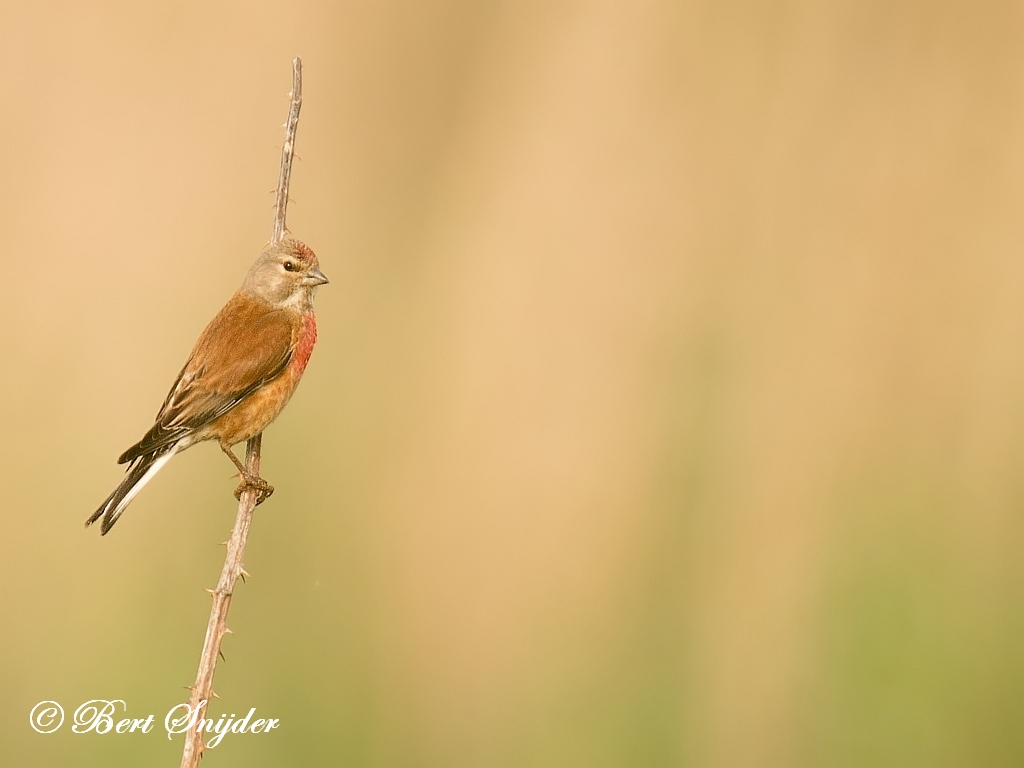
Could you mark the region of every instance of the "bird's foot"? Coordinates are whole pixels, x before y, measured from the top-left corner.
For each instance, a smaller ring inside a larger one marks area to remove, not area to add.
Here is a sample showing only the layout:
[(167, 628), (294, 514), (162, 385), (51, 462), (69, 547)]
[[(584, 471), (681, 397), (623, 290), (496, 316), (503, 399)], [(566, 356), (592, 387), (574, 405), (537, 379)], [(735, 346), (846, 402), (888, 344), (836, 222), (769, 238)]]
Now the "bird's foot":
[(257, 475), (251, 475), (247, 473), (240, 474), (242, 481), (236, 489), (234, 493), (235, 498), (239, 499), (244, 492), (248, 490), (254, 490), (256, 494), (256, 499), (255, 504), (259, 505), (271, 496), (274, 491), (274, 487)]

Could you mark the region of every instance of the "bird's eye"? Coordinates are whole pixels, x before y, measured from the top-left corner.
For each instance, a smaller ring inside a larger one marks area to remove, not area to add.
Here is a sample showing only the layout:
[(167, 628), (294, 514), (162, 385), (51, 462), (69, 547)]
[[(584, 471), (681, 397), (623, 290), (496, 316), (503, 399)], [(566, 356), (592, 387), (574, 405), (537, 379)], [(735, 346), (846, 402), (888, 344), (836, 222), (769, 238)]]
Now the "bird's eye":
[(283, 265), (284, 269), (289, 272), (294, 272), (297, 268), (295, 263), (291, 261), (286, 261)]

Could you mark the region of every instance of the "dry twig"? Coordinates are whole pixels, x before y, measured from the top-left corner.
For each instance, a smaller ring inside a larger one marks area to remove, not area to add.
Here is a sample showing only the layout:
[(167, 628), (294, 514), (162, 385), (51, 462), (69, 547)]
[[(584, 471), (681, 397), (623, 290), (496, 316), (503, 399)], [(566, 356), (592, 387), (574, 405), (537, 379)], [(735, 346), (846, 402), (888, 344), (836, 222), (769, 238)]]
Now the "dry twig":
[[(191, 689), (189, 711), (197, 714), (194, 722), (205, 716), (210, 698), (215, 695), (212, 688), (214, 675), (223, 637), (231, 631), (225, 626), (234, 588), (239, 576), (245, 576), (242, 560), (258, 492), (249, 486), (240, 496), (234, 526), (227, 544), (227, 553), (217, 586), (211, 593), (213, 601), (196, 679)], [(285, 224), (295, 137), (301, 103), (301, 61), (297, 57), (293, 62), (293, 80), (288, 118), (286, 123), (275, 209), (275, 216), (271, 245), (278, 243), (287, 231)], [(194, 768), (198, 765), (205, 747), (200, 733), (193, 726), (187, 732), (180, 768)], [(247, 470), (252, 476), (259, 476), (261, 444), (261, 434), (247, 441), (245, 465)]]

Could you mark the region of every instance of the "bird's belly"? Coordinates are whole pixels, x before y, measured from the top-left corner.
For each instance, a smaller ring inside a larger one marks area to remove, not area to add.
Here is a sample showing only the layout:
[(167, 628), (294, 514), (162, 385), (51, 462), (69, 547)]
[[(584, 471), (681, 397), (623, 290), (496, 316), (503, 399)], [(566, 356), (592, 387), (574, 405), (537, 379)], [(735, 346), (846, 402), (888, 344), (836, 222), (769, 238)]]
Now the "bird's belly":
[(283, 374), (254, 392), (233, 408), (210, 424), (210, 431), (220, 440), (231, 445), (250, 439), (261, 433), (277, 417), (289, 400), (298, 382), (290, 370), (286, 370)]

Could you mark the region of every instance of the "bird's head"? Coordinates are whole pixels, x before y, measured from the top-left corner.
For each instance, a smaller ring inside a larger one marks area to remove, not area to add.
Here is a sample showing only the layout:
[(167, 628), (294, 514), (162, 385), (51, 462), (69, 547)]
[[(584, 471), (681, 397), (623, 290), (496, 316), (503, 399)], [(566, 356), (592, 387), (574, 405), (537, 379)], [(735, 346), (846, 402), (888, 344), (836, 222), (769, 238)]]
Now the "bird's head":
[(279, 307), (293, 307), (305, 311), (311, 310), (316, 287), (329, 282), (320, 270), (317, 257), (309, 247), (294, 238), (287, 238), (265, 249), (250, 269), (242, 285), (242, 290)]

